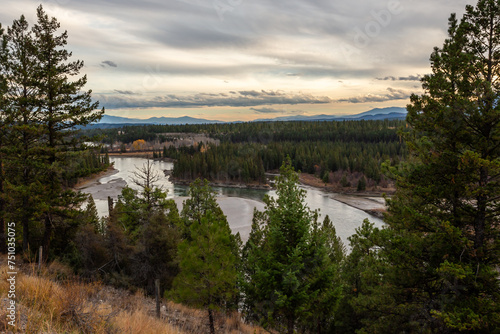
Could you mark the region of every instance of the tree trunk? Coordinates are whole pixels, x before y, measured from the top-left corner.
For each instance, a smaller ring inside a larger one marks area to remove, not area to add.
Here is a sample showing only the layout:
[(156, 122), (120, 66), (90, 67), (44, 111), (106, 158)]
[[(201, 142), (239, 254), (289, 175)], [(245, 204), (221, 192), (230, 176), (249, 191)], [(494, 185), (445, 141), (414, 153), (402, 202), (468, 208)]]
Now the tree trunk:
[(47, 261), (49, 252), (50, 242), (53, 228), (52, 227), (52, 223), (49, 215), (47, 214), (45, 218), (45, 229), (43, 237), (42, 245), (44, 250), (43, 259), (45, 261)]
[[(484, 255), (482, 248), (484, 244), (485, 233), (486, 215), (487, 202), (487, 198), (484, 194), (480, 194), (476, 199), (477, 210), (475, 219), (474, 223), (475, 233), (474, 248), (479, 254), (477, 255), (481, 256)], [(480, 178), (479, 183), (480, 187), (486, 187), (488, 177), (488, 173), (485, 167), (482, 167), (480, 173)]]
[(209, 307), (208, 311), (209, 321), (210, 332), (211, 334), (215, 334), (215, 330), (214, 321), (213, 312)]
[[(23, 231), (22, 238), (23, 250), (24, 252), (28, 252), (29, 248), (29, 216), (25, 213), (27, 212), (23, 212), (21, 219), (22, 219), (22, 223)], [(23, 208), (28, 208), (28, 199), (24, 196), (22, 201), (23, 205)]]
[(294, 332), (294, 318), (290, 316), (289, 316), (287, 320), (287, 333), (289, 334), (293, 334)]

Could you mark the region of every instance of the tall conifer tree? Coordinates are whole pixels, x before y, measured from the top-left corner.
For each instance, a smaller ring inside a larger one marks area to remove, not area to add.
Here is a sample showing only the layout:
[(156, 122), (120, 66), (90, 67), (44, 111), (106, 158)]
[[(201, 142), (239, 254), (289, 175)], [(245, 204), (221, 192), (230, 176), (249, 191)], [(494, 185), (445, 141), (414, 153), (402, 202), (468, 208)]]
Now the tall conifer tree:
[(333, 231), (328, 231), (328, 226), (323, 230), (318, 226), (318, 213), (310, 210), (305, 203), (305, 191), (298, 188), (298, 175), (293, 170), (289, 157), (281, 168), (276, 183), (277, 198), (265, 197), (266, 208), (264, 212), (255, 211), (250, 237), (244, 249), (244, 284), (245, 308), (250, 319), (259, 321), (266, 327), (277, 329), (279, 332), (293, 334), (295, 330), (301, 327), (308, 332), (322, 332), (329, 321), (339, 297), (338, 282), (335, 275), (336, 267), (330, 243), (335, 237)]
[(181, 226), (184, 232), (184, 240), (178, 245), (178, 251), (180, 274), (174, 279), (172, 294), (176, 299), (194, 306), (206, 309), (208, 314), (210, 333), (215, 333), (214, 320), (214, 311), (231, 305), (237, 293), (237, 277), (239, 246), (238, 237), (233, 236), (227, 220), (215, 199), (215, 194), (208, 185), (208, 182), (198, 180), (190, 185), (190, 198), (184, 202)]
[(40, 121), (44, 129), (46, 164), (46, 191), (47, 199), (44, 214), (45, 227), (43, 239), (43, 246), (48, 250), (58, 215), (67, 217), (71, 215), (70, 211), (78, 206), (84, 198), (68, 190), (64, 190), (60, 181), (61, 167), (67, 163), (68, 151), (80, 148), (82, 144), (77, 138), (73, 136), (76, 126), (86, 125), (100, 119), (105, 110), (97, 111), (98, 103), (91, 100), (91, 92), (82, 90), (87, 81), (86, 75), (70, 82), (71, 77), (78, 75), (84, 64), (81, 60), (69, 61), (72, 53), (65, 49), (68, 36), (66, 31), (60, 34), (58, 32), (60, 25), (56, 18), (49, 18), (40, 5), (37, 10), (37, 22), (32, 29), (34, 38), (34, 50), (37, 64), (35, 77), (39, 91), (38, 107), (41, 116)]
[(5, 83), (4, 98), (1, 110), (4, 127), (2, 143), (4, 144), (2, 150), (5, 157), (3, 166), (4, 170), (5, 181), (3, 186), (4, 198), (8, 204), (7, 217), (22, 224), (22, 243), (24, 251), (28, 249), (30, 237), (30, 226), (34, 224), (38, 214), (42, 209), (40, 205), (40, 199), (43, 189), (37, 180), (40, 174), (42, 158), (39, 154), (43, 135), (42, 125), (38, 123), (39, 113), (37, 106), (37, 97), (39, 91), (35, 77), (36, 59), (34, 49), (34, 40), (25, 17), (21, 16), (19, 20), (15, 20), (5, 36), (2, 58), (2, 75)]
[(395, 305), (391, 315), (397, 315), (397, 326), (389, 327), (391, 331), (416, 331), (450, 333), (460, 331), (491, 332), (500, 326), (500, 289), (497, 269), (500, 264), (500, 51), (500, 0), (480, 0), (476, 6), (468, 6), (461, 22), (453, 14), (449, 21), (449, 36), (442, 48), (436, 48), (431, 56), (432, 74), (423, 77), (424, 94), (420, 96), (412, 95), (407, 120), (412, 128), (406, 139), (412, 154), (409, 161), (396, 172), (398, 191), (389, 202), (389, 214), (386, 220), (391, 232), (384, 246), (385, 258), (392, 264), (390, 273), (385, 276), (386, 282), (394, 288), (393, 294)]
[[(54, 229), (61, 227), (64, 233), (74, 230), (76, 223), (76, 212), (85, 197), (63, 187), (64, 170), (72, 151), (85, 149), (81, 139), (74, 136), (76, 127), (98, 120), (103, 112), (96, 111), (97, 103), (91, 102), (90, 91), (81, 91), (86, 82), (85, 76), (70, 82), (71, 77), (78, 75), (83, 65), (83, 61), (68, 61), (72, 54), (65, 49), (67, 42), (67, 32), (58, 35), (59, 24), (55, 18), (49, 18), (41, 6), (37, 10), (37, 23), (30, 29), (24, 16), (15, 20), (2, 41), (0, 73), (2, 77), (3, 88), (0, 112), (2, 127), (1, 149), (2, 159), (2, 194), (5, 217), (21, 223), (23, 250), (28, 251), (30, 240), (41, 239), (47, 256)], [(43, 235), (38, 235), (42, 231)]]

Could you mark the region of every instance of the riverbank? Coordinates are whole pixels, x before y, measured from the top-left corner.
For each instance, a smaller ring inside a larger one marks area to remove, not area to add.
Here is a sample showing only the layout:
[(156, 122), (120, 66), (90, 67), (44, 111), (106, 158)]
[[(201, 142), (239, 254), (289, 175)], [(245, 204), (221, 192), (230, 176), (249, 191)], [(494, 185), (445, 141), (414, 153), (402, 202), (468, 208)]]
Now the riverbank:
[(80, 178), (79, 179), (77, 183), (73, 188), (76, 190), (81, 190), (85, 188), (100, 184), (98, 180), (104, 177), (110, 176), (115, 174), (119, 171), (115, 169), (113, 165), (110, 165), (106, 170), (89, 176), (88, 177)]
[(329, 197), (335, 200), (355, 208), (363, 211), (369, 214), (378, 218), (383, 219), (386, 211), (385, 198), (381, 197), (365, 196), (355, 195), (351, 195), (336, 193), (332, 193)]
[[(365, 211), (375, 207), (366, 205), (361, 208), (359, 202), (339, 194), (337, 199), (333, 198), (334, 194), (327, 193), (320, 189), (306, 186), (301, 186), (306, 192), (305, 200), (308, 207), (313, 210), (320, 209), (321, 219), (328, 215), (335, 226), (338, 235), (347, 246), (349, 237), (355, 233), (355, 229), (362, 225), (363, 220), (367, 218), (379, 227), (383, 226), (382, 220)], [(261, 211), (265, 210), (265, 204), (261, 200), (266, 193), (274, 197), (275, 191), (268, 188), (260, 190), (248, 189), (243, 185), (236, 187), (232, 184), (224, 184), (222, 188), (220, 183), (212, 184), (218, 193), (217, 200), (227, 218), (233, 233), (239, 232), (243, 239), (248, 238), (251, 228), (254, 207)], [(95, 176), (94, 182), (88, 182), (83, 186), (81, 191), (93, 196), (99, 215), (108, 216), (108, 195), (116, 201), (122, 190), (127, 185), (136, 188), (132, 181), (132, 173), (146, 161), (142, 158), (132, 157), (112, 157), (111, 159), (117, 172), (103, 177)], [(168, 199), (173, 198), (180, 209), (182, 202), (188, 197), (186, 186), (175, 186), (163, 175), (163, 171), (172, 169), (172, 163), (155, 162), (152, 168), (162, 176), (158, 182), (168, 193)], [(356, 206), (360, 207), (360, 211)]]
[[(242, 183), (222, 182), (218, 181), (216, 182), (211, 182), (208, 184), (212, 187), (230, 188), (247, 189), (266, 190), (270, 190), (273, 188), (268, 184), (248, 184)], [(187, 180), (179, 179), (170, 176), (169, 181), (177, 185), (189, 186), (195, 180)]]
[(371, 189), (359, 191), (352, 187), (345, 188), (329, 184), (325, 185), (323, 182), (313, 175), (305, 173), (301, 173), (299, 176), (299, 182), (303, 185), (328, 193), (330, 198), (352, 207), (363, 211), (382, 220), (387, 209), (385, 203), (385, 195), (389, 196), (393, 194), (395, 190), (394, 187)]
[(138, 152), (110, 152), (109, 151), (108, 156), (113, 157), (129, 157), (152, 158), (153, 154), (153, 151), (140, 151)]
[[(386, 192), (378, 191), (340, 192), (336, 191), (331, 187), (327, 187), (316, 184), (318, 183), (307, 182), (310, 176), (309, 174), (301, 173), (299, 176), (299, 180), (302, 186), (328, 193), (330, 198), (354, 208), (361, 210), (375, 217), (382, 219), (386, 211), (385, 200), (383, 196)], [(209, 185), (215, 187), (245, 189), (269, 190), (274, 189), (269, 185), (245, 184), (222, 182), (210, 182)], [(169, 181), (177, 185), (190, 186), (188, 185), (194, 181), (191, 180), (181, 180), (170, 177)], [(386, 189), (390, 191), (392, 189)]]
[[(382, 196), (385, 193), (381, 191), (342, 191), (343, 189), (338, 189), (321, 184), (320, 180), (310, 174), (300, 173), (299, 180), (302, 186), (306, 187), (326, 193), (329, 198), (354, 208), (365, 212), (374, 217), (381, 218), (386, 211), (385, 200)], [(98, 181), (102, 178), (114, 175), (120, 172), (111, 165), (106, 171), (81, 179), (73, 189), (80, 190), (86, 189), (85, 193), (90, 193), (96, 199), (100, 199), (107, 200), (108, 195), (115, 198), (127, 184), (121, 176), (102, 184)], [(210, 182), (211, 187), (241, 189), (259, 190), (268, 191), (273, 189), (269, 184), (247, 184), (232, 182), (219, 182)], [(174, 178), (171, 176), (167, 179), (175, 185), (189, 186), (192, 180), (182, 180)], [(146, 158), (143, 156), (133, 156), (134, 153), (124, 153), (120, 156), (118, 153), (115, 157), (132, 158)], [(385, 189), (387, 193), (391, 193), (391, 189)], [(276, 175), (269, 174), (271, 177)]]
[(154, 151), (140, 151), (138, 152), (124, 152), (126, 153), (118, 152), (108, 152), (108, 156), (113, 157), (125, 157), (123, 158), (130, 157), (143, 158), (147, 159), (148, 158), (152, 160), (158, 161), (169, 162), (173, 162), (176, 160), (168, 157), (157, 158), (153, 158), (153, 155)]
[(299, 182), (304, 185), (310, 186), (330, 193), (336, 193), (357, 196), (381, 197), (385, 194), (386, 195), (392, 195), (395, 191), (395, 186), (381, 187), (370, 187), (363, 191), (359, 191), (354, 187), (343, 187), (339, 184), (336, 185), (331, 183), (326, 184), (321, 180), (314, 175), (306, 173), (299, 173)]

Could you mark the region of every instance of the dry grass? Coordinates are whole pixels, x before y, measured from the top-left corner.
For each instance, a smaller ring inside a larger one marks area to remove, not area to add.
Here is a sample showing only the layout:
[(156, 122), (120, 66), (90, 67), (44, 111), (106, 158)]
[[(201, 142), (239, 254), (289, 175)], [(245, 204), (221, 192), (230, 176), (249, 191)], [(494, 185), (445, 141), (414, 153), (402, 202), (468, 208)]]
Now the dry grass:
[[(207, 311), (193, 309), (181, 304), (177, 304), (173, 302), (169, 301), (164, 310), (168, 322), (180, 329), (184, 333), (203, 333), (208, 332), (208, 316)], [(242, 320), (240, 314), (236, 312), (229, 313), (231, 314), (216, 313), (215, 316), (216, 333), (233, 334), (253, 334), (270, 333), (262, 329), (262, 328), (245, 324)]]
[[(24, 267), (18, 274), (16, 282), (17, 308), (16, 327), (9, 326), (6, 319), (8, 302), (7, 296), (9, 288), (7, 277), (7, 265), (0, 266), (0, 333), (11, 331), (18, 333), (53, 333), (132, 334), (141, 333), (161, 334), (207, 333), (207, 311), (193, 309), (173, 302), (164, 303), (161, 310), (161, 318), (155, 318), (155, 304), (153, 299), (144, 297), (140, 292), (133, 295), (126, 291), (116, 289), (97, 283), (83, 282), (71, 276), (70, 270), (62, 264), (53, 263), (38, 273), (35, 266)], [(244, 324), (237, 312), (227, 315), (216, 315), (217, 333), (237, 334), (248, 333), (266, 333), (262, 329)]]
[(144, 312), (137, 309), (130, 311), (122, 311), (112, 320), (116, 328), (120, 329), (120, 332), (126, 334), (144, 333), (157, 334), (165, 334), (184, 333), (179, 330), (172, 327), (167, 324), (162, 320), (152, 317)]

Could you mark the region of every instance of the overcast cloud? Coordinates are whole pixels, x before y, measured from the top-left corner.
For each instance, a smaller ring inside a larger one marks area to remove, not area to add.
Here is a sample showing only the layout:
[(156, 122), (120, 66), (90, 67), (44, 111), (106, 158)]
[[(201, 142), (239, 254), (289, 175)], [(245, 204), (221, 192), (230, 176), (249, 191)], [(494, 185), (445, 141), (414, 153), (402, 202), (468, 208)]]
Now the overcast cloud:
[[(333, 102), (328, 96), (316, 96), (300, 93), (296, 94), (277, 91), (263, 91), (244, 91), (225, 93), (200, 93), (193, 95), (181, 95), (171, 94), (146, 98), (142, 98), (124, 97), (123, 95), (133, 95), (132, 92), (115, 91), (121, 95), (98, 95), (99, 102), (108, 108), (172, 108), (228, 106), (233, 107), (245, 107), (267, 105), (286, 105), (309, 104), (325, 104)], [(258, 112), (266, 112), (265, 109), (258, 109), (250, 108)]]
[[(446, 36), (448, 16), (453, 12), (462, 15), (466, 4), (476, 4), (468, 0), (351, 0), (293, 0), (283, 1), (261, 0), (152, 0), (148, 1), (124, 0), (52, 0), (41, 2), (49, 15), (55, 16), (69, 35), (68, 49), (73, 52), (73, 58), (85, 61), (84, 74), (88, 74), (88, 88), (93, 90), (93, 97), (112, 114), (114, 109), (139, 108), (136, 116), (174, 116), (177, 108), (210, 108), (206, 118), (241, 119), (241, 108), (246, 108), (246, 120), (264, 113), (289, 113), (294, 110), (309, 114), (320, 113), (333, 114), (364, 111), (374, 107), (405, 106), (411, 93), (421, 93), (419, 80), (430, 71), (429, 57), (435, 46), (441, 46)], [(6, 27), (23, 14), (33, 23), (39, 2), (28, 0), (15, 0), (1, 5), (0, 22)], [(240, 108), (238, 113), (231, 114), (231, 108), (218, 111), (212, 107)]]

